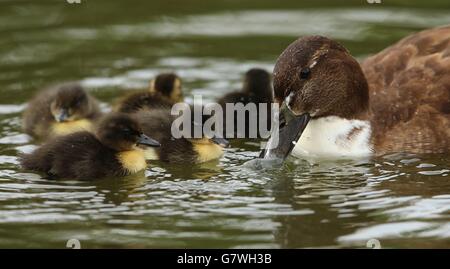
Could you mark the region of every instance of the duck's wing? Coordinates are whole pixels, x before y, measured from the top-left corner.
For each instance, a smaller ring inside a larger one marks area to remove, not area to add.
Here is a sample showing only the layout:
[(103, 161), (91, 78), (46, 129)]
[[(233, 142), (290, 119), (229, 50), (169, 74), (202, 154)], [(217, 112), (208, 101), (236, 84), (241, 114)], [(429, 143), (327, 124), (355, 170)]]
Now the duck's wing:
[(380, 152), (387, 151), (409, 151), (421, 153), (430, 152), (450, 152), (450, 25), (420, 32), (407, 37), (377, 54), (366, 59), (361, 65), (368, 82), (370, 91), (370, 115), (373, 128), (375, 148)]

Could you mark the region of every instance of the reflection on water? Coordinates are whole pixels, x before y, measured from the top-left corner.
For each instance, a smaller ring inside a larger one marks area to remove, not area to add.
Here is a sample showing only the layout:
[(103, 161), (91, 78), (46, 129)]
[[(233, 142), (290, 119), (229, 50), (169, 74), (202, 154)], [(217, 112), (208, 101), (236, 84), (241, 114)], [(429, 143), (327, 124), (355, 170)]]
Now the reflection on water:
[(281, 36), (294, 36), (319, 34), (341, 39), (360, 40), (374, 33), (368, 32), (367, 28), (378, 26), (390, 27), (394, 25), (406, 25), (410, 27), (426, 27), (432, 24), (436, 25), (448, 22), (450, 18), (450, 14), (444, 10), (431, 10), (427, 11), (407, 9), (379, 9), (369, 10), (365, 8), (329, 9), (323, 8), (302, 10), (243, 11), (189, 16), (176, 19), (166, 20), (138, 25), (119, 25), (108, 28), (108, 33), (114, 38), (133, 37), (147, 35), (154, 37), (206, 36), (210, 37), (262, 35)]
[(202, 11), (200, 5), (191, 7), (199, 12), (185, 10), (178, 14), (160, 0), (153, 10), (171, 10), (172, 14), (140, 14), (147, 2), (140, 7), (130, 7), (130, 13), (119, 14), (114, 18), (109, 15), (118, 6), (108, 1), (100, 1), (80, 9), (69, 9), (63, 5), (37, 4), (33, 2), (22, 5), (1, 4), (0, 27), (7, 37), (0, 42), (0, 247), (64, 247), (69, 238), (78, 238), (83, 247), (275, 247), (366, 247), (367, 239), (379, 239), (382, 247), (449, 247), (450, 227), (450, 157), (446, 156), (395, 154), (361, 161), (313, 162), (289, 158), (285, 164), (257, 161), (259, 143), (236, 141), (220, 161), (189, 167), (155, 162), (143, 173), (119, 179), (107, 179), (90, 182), (45, 180), (39, 175), (18, 170), (17, 154), (32, 151), (37, 143), (20, 131), (20, 115), (26, 101), (37, 88), (59, 81), (79, 80), (104, 102), (104, 110), (120, 94), (131, 88), (146, 87), (148, 80), (160, 71), (176, 71), (184, 79), (188, 103), (194, 94), (202, 94), (205, 101), (213, 101), (224, 93), (239, 87), (242, 74), (249, 68), (256, 66), (271, 70), (279, 53), (296, 37), (305, 34), (323, 34), (339, 39), (360, 59), (379, 50), (408, 33), (450, 22), (448, 9), (421, 10), (410, 8), (370, 8), (357, 6), (339, 9), (317, 6), (307, 10), (301, 8), (268, 10), (248, 9), (233, 11), (221, 6)]

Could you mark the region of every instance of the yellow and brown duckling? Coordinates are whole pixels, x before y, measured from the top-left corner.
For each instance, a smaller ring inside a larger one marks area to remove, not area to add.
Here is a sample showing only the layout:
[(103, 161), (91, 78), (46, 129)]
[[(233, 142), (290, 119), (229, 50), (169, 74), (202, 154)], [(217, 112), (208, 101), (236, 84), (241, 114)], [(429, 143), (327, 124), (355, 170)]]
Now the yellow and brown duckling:
[[(143, 132), (148, 136), (152, 137), (161, 143), (161, 147), (153, 149), (146, 149), (146, 156), (147, 160), (159, 160), (164, 162), (180, 164), (197, 164), (219, 159), (223, 154), (223, 148), (228, 146), (228, 141), (222, 138), (214, 137), (210, 138), (203, 134), (200, 138), (175, 138), (172, 135), (172, 123), (178, 117), (172, 116), (170, 109), (159, 109), (155, 110), (141, 110), (134, 115), (142, 127)], [(208, 119), (204, 116), (201, 123), (196, 123), (192, 115), (189, 120), (192, 132), (196, 128), (203, 126), (203, 122)], [(192, 135), (191, 137), (196, 137)]]
[(101, 120), (98, 124), (95, 134), (86, 131), (78, 132), (65, 136), (60, 136), (48, 142), (40, 147), (30, 154), (21, 155), (21, 164), (24, 169), (34, 171), (45, 173), (52, 178), (66, 178), (84, 180), (90, 180), (107, 177), (124, 176), (144, 170), (147, 166), (143, 147), (156, 147), (160, 145), (157, 141), (143, 134), (141, 128), (136, 120), (127, 114), (121, 113), (112, 113)]
[(150, 82), (150, 86), (148, 91), (139, 91), (127, 95), (119, 101), (115, 108), (115, 111), (126, 113), (132, 113), (142, 109), (150, 109), (171, 108), (174, 103), (183, 102), (183, 97), (181, 79), (176, 74), (170, 73), (165, 73), (163, 74), (159, 74), (155, 79)]
[[(273, 92), (271, 79), (271, 75), (265, 70), (257, 68), (252, 68), (246, 72), (243, 84), (243, 89), (229, 93), (220, 98), (217, 102), (221, 105), (224, 112), (224, 123), (226, 123), (225, 112), (227, 103), (234, 104), (242, 103), (244, 105), (250, 104), (252, 103), (256, 105), (256, 110), (259, 118), (260, 113), (259, 106), (261, 104), (267, 104), (267, 128), (270, 128), (270, 120), (271, 104), (273, 101)], [(245, 121), (245, 133), (241, 132), (238, 132), (237, 127), (238, 123), (237, 122), (238, 116), (235, 112), (234, 121), (235, 138), (249, 138), (250, 119), (248, 114), (246, 114)]]
[(64, 135), (83, 130), (89, 131), (93, 131), (93, 122), (99, 118), (101, 114), (97, 101), (82, 88), (82, 86), (76, 83), (68, 83), (59, 85), (43, 91), (37, 94), (34, 99), (30, 101), (23, 115), (23, 126), (24, 132), (37, 138), (46, 138), (60, 135)]

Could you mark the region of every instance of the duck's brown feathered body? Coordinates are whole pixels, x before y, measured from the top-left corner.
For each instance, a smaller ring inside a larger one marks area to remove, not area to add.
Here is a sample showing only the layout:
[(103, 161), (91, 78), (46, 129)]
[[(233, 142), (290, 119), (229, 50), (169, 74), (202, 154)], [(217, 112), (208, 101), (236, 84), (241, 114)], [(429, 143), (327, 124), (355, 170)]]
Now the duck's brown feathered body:
[(377, 154), (392, 152), (435, 153), (450, 152), (450, 26), (422, 31), (405, 38), (394, 45), (367, 59), (361, 65), (369, 85), (370, 111), (369, 115), (373, 130), (372, 140)]
[[(94, 122), (101, 116), (101, 112), (99, 108), (97, 100), (86, 92), (79, 84), (73, 83), (67, 83), (50, 88), (38, 93), (28, 104), (23, 116), (23, 128), (24, 132), (37, 138), (44, 139), (55, 136), (62, 135), (84, 130), (92, 131)], [(59, 122), (55, 119), (57, 111), (61, 105), (68, 106), (66, 109), (73, 113), (64, 121)]]

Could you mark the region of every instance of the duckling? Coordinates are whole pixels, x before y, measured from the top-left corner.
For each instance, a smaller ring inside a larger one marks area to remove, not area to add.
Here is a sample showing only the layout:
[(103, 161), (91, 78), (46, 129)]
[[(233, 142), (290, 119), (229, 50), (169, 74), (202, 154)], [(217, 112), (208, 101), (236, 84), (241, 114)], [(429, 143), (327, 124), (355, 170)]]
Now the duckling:
[[(252, 103), (256, 104), (258, 119), (260, 115), (259, 104), (267, 104), (267, 128), (270, 128), (271, 118), (270, 119), (271, 107), (270, 105), (273, 101), (273, 92), (271, 82), (271, 75), (265, 70), (257, 68), (254, 68), (247, 71), (244, 78), (243, 89), (239, 91), (235, 91), (227, 94), (217, 101), (221, 105), (224, 112), (224, 123), (226, 123), (226, 103), (236, 104), (241, 103), (245, 105)], [(238, 124), (237, 120), (239, 115), (235, 112), (234, 119), (234, 138), (250, 138), (250, 117), (248, 113), (246, 113), (245, 120), (245, 130), (237, 130)]]
[(45, 138), (72, 133), (83, 130), (92, 131), (93, 127), (93, 123), (101, 114), (98, 104), (95, 98), (90, 95), (77, 83), (66, 83), (51, 88), (38, 93), (29, 103), (23, 115), (23, 128), (24, 132), (37, 138)]
[(183, 96), (181, 79), (177, 75), (173, 73), (164, 73), (158, 75), (155, 79), (150, 82), (150, 92), (159, 92), (164, 96), (168, 98), (174, 103), (183, 102), (184, 98)]
[[(134, 114), (134, 115), (142, 127), (144, 134), (153, 137), (161, 143), (161, 147), (154, 149), (151, 148), (146, 150), (146, 160), (159, 160), (164, 162), (180, 164), (197, 164), (219, 159), (223, 154), (223, 148), (228, 146), (228, 141), (222, 138), (216, 137), (209, 138), (205, 134), (200, 138), (173, 138), (171, 129), (173, 121), (178, 117), (172, 116), (170, 109), (158, 109), (154, 110), (141, 110)], [(194, 122), (194, 118), (191, 113), (191, 130), (203, 124)], [(203, 117), (203, 123), (208, 117)]]
[(30, 154), (25, 154), (20, 157), (20, 162), (23, 169), (46, 173), (52, 178), (66, 178), (84, 180), (90, 180), (113, 176), (124, 176), (136, 173), (145, 169), (147, 165), (145, 158), (143, 146), (156, 147), (160, 145), (157, 141), (143, 134), (137, 121), (127, 114), (119, 113), (112, 113), (101, 120), (98, 124), (95, 134), (87, 131), (78, 132), (64, 136), (59, 136), (43, 145)]
[(116, 106), (115, 110), (119, 112), (128, 113), (132, 113), (144, 108), (148, 109), (159, 108), (171, 108), (174, 103), (183, 102), (183, 95), (181, 85), (181, 79), (176, 74), (170, 73), (163, 73), (165, 74), (160, 74), (153, 80), (150, 83), (149, 91), (140, 91), (129, 94), (120, 100)]

